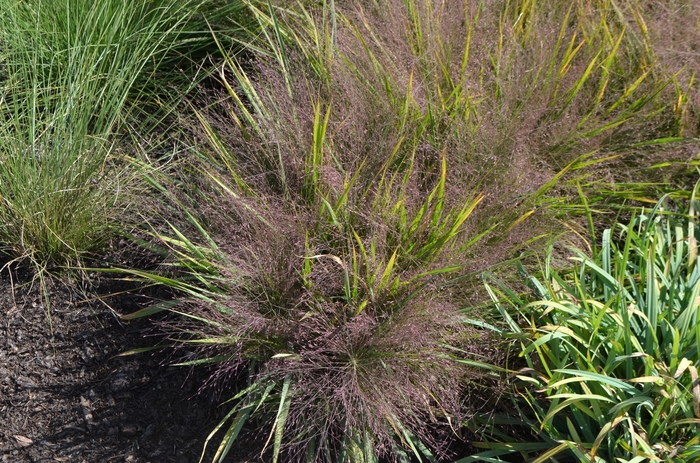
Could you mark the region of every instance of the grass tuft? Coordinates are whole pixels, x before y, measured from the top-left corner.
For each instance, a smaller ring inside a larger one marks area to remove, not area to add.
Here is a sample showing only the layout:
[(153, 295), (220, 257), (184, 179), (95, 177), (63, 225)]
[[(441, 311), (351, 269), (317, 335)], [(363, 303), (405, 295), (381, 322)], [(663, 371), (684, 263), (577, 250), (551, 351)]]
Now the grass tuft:
[[(13, 257), (32, 260), (38, 266), (75, 264), (91, 253), (102, 250), (106, 241), (113, 236), (132, 214), (138, 173), (129, 159), (138, 154), (125, 152), (125, 137), (130, 127), (144, 123), (143, 114), (155, 111), (167, 98), (167, 90), (156, 88), (164, 83), (152, 75), (184, 60), (175, 52), (187, 50), (191, 52), (201, 46), (201, 33), (209, 33), (202, 15), (208, 2), (184, 0), (177, 2), (107, 1), (89, 5), (79, 1), (56, 2), (44, 0), (36, 3), (6, 1), (0, 4), (0, 59), (2, 63), (0, 97), (0, 244)], [(235, 5), (224, 9), (227, 14), (236, 10)]]

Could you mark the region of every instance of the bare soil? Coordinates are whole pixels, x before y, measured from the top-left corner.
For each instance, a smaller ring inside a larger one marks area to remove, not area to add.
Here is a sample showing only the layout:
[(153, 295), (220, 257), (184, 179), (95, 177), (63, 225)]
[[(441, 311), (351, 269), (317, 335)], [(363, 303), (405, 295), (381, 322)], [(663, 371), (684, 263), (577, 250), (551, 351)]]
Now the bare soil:
[[(128, 356), (118, 356), (125, 351), (154, 344), (153, 332), (148, 321), (123, 322), (113, 310), (127, 313), (133, 309), (133, 295), (112, 300), (109, 306), (98, 300), (89, 301), (61, 283), (51, 282), (47, 290), (50, 307), (48, 311), (37, 282), (24, 281), (16, 275), (12, 278), (5, 270), (0, 276), (0, 462), (132, 462), (176, 462), (189, 463), (199, 461), (204, 440), (224, 411), (204, 395), (198, 395), (197, 390), (203, 378), (186, 368), (168, 366), (168, 354), (160, 351)], [(242, 450), (234, 450), (231, 462), (258, 461), (255, 456), (247, 458)]]

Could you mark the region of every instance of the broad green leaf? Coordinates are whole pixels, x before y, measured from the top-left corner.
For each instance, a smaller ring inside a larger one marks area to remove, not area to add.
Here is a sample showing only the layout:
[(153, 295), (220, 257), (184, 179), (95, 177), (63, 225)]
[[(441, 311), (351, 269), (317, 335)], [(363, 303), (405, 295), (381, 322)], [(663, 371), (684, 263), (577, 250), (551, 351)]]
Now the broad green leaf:
[(560, 374), (571, 376), (568, 378), (557, 382), (548, 386), (549, 388), (553, 389), (558, 387), (563, 384), (574, 381), (593, 381), (609, 385), (630, 395), (636, 395), (639, 391), (633, 386), (621, 380), (597, 373), (585, 371), (566, 369), (557, 369), (552, 371)]

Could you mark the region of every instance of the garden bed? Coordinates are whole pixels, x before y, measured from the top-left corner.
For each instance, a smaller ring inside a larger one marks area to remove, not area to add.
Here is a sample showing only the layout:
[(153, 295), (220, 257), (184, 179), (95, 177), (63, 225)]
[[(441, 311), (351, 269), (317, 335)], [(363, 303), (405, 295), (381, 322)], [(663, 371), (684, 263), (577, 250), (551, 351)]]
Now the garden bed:
[[(217, 406), (210, 398), (197, 395), (201, 372), (193, 373), (185, 368), (166, 367), (167, 357), (162, 351), (131, 356), (117, 356), (124, 351), (152, 344), (155, 340), (149, 335), (148, 321), (123, 323), (109, 307), (98, 301), (85, 302), (83, 297), (57, 283), (49, 284), (50, 322), (37, 283), (19, 282), (4, 270), (0, 280), (0, 423), (0, 462), (195, 462), (199, 460), (204, 440), (219, 418)], [(230, 461), (245, 461), (242, 456), (232, 455)]]

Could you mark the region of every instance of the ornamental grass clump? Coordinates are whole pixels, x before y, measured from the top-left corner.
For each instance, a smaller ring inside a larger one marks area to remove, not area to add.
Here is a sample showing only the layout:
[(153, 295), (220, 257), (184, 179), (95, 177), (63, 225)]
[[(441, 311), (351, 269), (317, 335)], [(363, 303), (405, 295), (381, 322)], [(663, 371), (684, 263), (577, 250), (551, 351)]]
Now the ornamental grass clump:
[(407, 454), (430, 460), (444, 454), (463, 418), (462, 393), (470, 371), (452, 360), (444, 344), (468, 346), (479, 337), (465, 329), (458, 318), (456, 308), (443, 299), (426, 276), (415, 270), (406, 271), (402, 262), (388, 258), (381, 244), (346, 235), (344, 246), (319, 239), (312, 227), (318, 219), (297, 210), (294, 217), (277, 214), (268, 217), (270, 226), (248, 212), (235, 233), (238, 251), (222, 251), (218, 264), (221, 277), (211, 292), (203, 293), (171, 310), (184, 317), (166, 326), (170, 336), (190, 357), (180, 365), (213, 364), (210, 386), (230, 396), (231, 411), (210, 436), (225, 429), (213, 461), (221, 461), (244, 427), (258, 427), (271, 461), (375, 461), (379, 457), (407, 459)]
[[(126, 150), (125, 138), (146, 127), (153, 129), (166, 112), (166, 102), (178, 98), (169, 95), (192, 83), (192, 78), (181, 79), (176, 69), (184, 60), (179, 52), (196, 50), (208, 43), (215, 45), (203, 14), (209, 13), (212, 21), (217, 19), (208, 1), (190, 0), (174, 1), (108, 0), (97, 2), (43, 0), (32, 2), (3, 1), (0, 6), (0, 248), (15, 258), (28, 258), (39, 266), (75, 264), (92, 252), (99, 251), (129, 218), (134, 218), (132, 200), (139, 190), (138, 172), (130, 158), (144, 154)], [(229, 6), (214, 10), (217, 14), (233, 14), (239, 4), (232, 1)]]
[(495, 455), (518, 452), (531, 455), (536, 463), (567, 457), (581, 462), (652, 461), (692, 462), (700, 458), (700, 384), (698, 380), (700, 330), (700, 271), (697, 260), (697, 212), (699, 204), (694, 193), (683, 202), (688, 207), (673, 206), (662, 200), (652, 210), (633, 216), (628, 224), (620, 224), (603, 232), (601, 245), (593, 248), (592, 255), (573, 247), (570, 258), (577, 266), (571, 270), (555, 270), (552, 255), (547, 256), (542, 280), (528, 275), (526, 282), (534, 294), (522, 297), (501, 283), (487, 285), (506, 327), (500, 332), (512, 342), (519, 356), (511, 365), (525, 364), (524, 368), (514, 371), (514, 394), (521, 416), (544, 442), (539, 447), (532, 443), (484, 443)]
[[(444, 158), (435, 184), (426, 191), (414, 183), (418, 177), (411, 164), (396, 167), (391, 155), (379, 172), (361, 167), (355, 175), (375, 177), (374, 187), (357, 188), (358, 182), (345, 178), (344, 188), (337, 196), (319, 180), (311, 193), (306, 181), (289, 198), (248, 194), (234, 181), (216, 177), (219, 191), (209, 191), (208, 202), (187, 212), (191, 228), (201, 230), (196, 242), (173, 226), (167, 235), (154, 230), (153, 235), (172, 250), (170, 263), (179, 279), (141, 272), (133, 272), (183, 292), (182, 299), (146, 308), (131, 317), (149, 315), (165, 309), (179, 316), (164, 323), (164, 329), (183, 357), (178, 365), (208, 365), (213, 372), (207, 389), (229, 396), (230, 411), (208, 438), (220, 440), (213, 461), (222, 460), (245, 428), (254, 426), (263, 432), (264, 451), (274, 461), (376, 461), (380, 458), (429, 461), (447, 456), (449, 444), (459, 436), (461, 423), (489, 399), (473, 398), (467, 410), (462, 405), (470, 379), (479, 376), (465, 363), (454, 362), (456, 346), (466, 353), (488, 338), (468, 328), (440, 286), (443, 277), (456, 269), (444, 264), (465, 222), (481, 200), (478, 195), (459, 207), (446, 207), (443, 188), (449, 174)], [(308, 173), (310, 166), (303, 164), (286, 166), (290, 175)], [(196, 218), (198, 213), (206, 217), (206, 225)]]
[[(161, 274), (134, 273), (179, 290), (183, 298), (147, 308), (132, 316), (143, 316), (167, 309), (175, 318), (168, 317), (164, 328), (182, 356), (179, 365), (208, 365), (212, 372), (208, 391), (225, 394), (230, 411), (206, 441), (219, 441), (212, 460), (219, 462), (251, 427), (261, 430), (263, 453), (273, 461), (375, 461), (379, 459), (431, 461), (449, 455), (449, 446), (462, 432), (461, 423), (489, 399), (472, 398), (470, 407), (463, 407), (470, 379), (479, 375), (465, 363), (454, 362), (454, 345), (466, 353), (486, 338), (462, 323), (457, 309), (440, 286), (445, 277), (460, 268), (451, 261), (454, 252), (465, 252), (485, 235), (466, 233), (484, 197), (476, 190), (455, 195), (448, 182), (453, 178), (446, 150), (405, 148), (403, 137), (389, 126), (375, 127), (376, 119), (368, 115), (349, 130), (367, 129), (369, 138), (352, 147), (334, 112), (352, 111), (352, 101), (329, 99), (324, 92), (310, 92), (316, 81), (302, 56), (278, 42), (284, 31), (268, 15), (259, 17), (271, 39), (258, 62), (242, 66), (230, 55), (220, 75), (229, 98), (222, 107), (192, 108), (199, 124), (193, 130), (203, 143), (200, 158), (190, 160), (200, 186), (199, 190), (178, 188), (175, 182), (154, 172), (150, 179), (180, 210), (187, 221), (155, 224), (151, 233), (171, 252)], [(350, 149), (340, 150), (341, 140)]]

